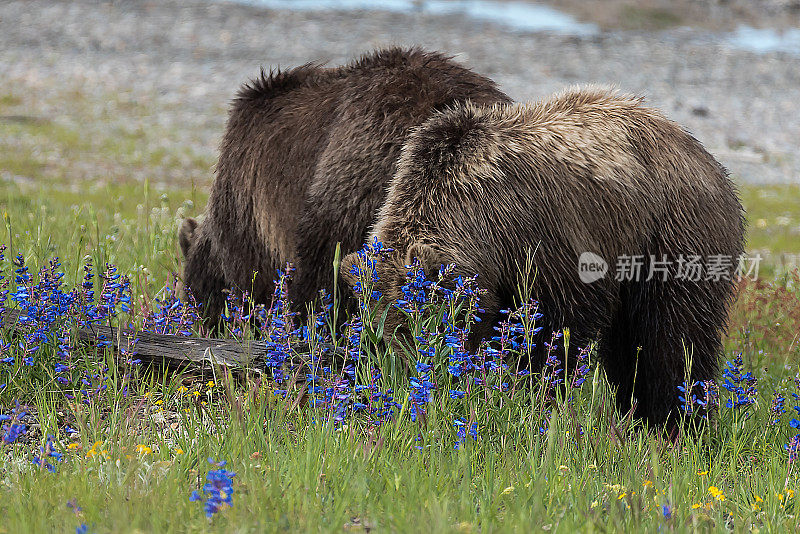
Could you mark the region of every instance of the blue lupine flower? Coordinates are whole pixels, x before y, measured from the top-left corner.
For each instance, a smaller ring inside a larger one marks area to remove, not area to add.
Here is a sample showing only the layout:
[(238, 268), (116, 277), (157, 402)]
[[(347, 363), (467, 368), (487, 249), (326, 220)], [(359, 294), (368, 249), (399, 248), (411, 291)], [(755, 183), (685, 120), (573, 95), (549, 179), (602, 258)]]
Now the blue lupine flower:
[(5, 421), (10, 421), (7, 423), (2, 426), (3, 433), (2, 443), (9, 444), (14, 443), (20, 436), (26, 432), (27, 427), (19, 421), (28, 413), (21, 408), (19, 402), (16, 400), (16, 405), (10, 415), (0, 415), (0, 422)]
[(680, 385), (676, 387), (680, 393), (678, 397), (681, 405), (681, 409), (687, 414), (691, 414), (694, 413), (694, 408), (697, 403), (697, 396), (692, 392), (694, 387), (702, 384), (698, 381), (688, 384), (685, 381)]
[(786, 398), (777, 391), (773, 392), (773, 398), (770, 409), (770, 418), (769, 425), (777, 425), (780, 421), (780, 416), (786, 412), (784, 407)]
[(796, 434), (789, 442), (788, 444), (784, 445), (784, 449), (789, 453), (788, 462), (790, 465), (794, 463), (800, 455), (800, 434)]
[[(48, 435), (45, 446), (39, 447), (39, 454), (34, 456), (32, 463), (53, 473), (56, 471), (56, 463), (63, 461), (63, 454), (57, 451), (54, 441), (54, 437)], [(48, 459), (55, 460), (52, 464)]]
[(726, 367), (723, 374), (724, 381), (722, 387), (734, 394), (726, 403), (726, 407), (734, 409), (751, 405), (755, 403), (755, 397), (757, 393), (755, 377), (750, 372), (742, 373), (743, 363), (741, 353), (732, 361), (726, 362)]
[(207, 483), (202, 487), (203, 494), (201, 495), (197, 490), (193, 491), (190, 497), (190, 501), (199, 501), (205, 498), (205, 503), (204, 508), (206, 515), (209, 519), (215, 514), (224, 506), (233, 506), (232, 498), (233, 492), (232, 481), (236, 474), (223, 468), (227, 463), (223, 461), (216, 462), (209, 457), (208, 462), (219, 469), (212, 469), (207, 475)]

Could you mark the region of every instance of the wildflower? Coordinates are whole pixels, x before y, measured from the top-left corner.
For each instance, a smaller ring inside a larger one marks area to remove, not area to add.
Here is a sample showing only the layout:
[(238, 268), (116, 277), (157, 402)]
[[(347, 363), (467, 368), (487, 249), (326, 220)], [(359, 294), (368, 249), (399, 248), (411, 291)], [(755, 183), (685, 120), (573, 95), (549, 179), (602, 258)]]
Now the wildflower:
[(178, 447), (177, 449), (176, 447), (175, 454), (177, 455), (181, 455), (185, 454), (184, 450), (182, 448)]
[(21, 419), (28, 413), (20, 407), (18, 400), (16, 406), (12, 411), (10, 415), (0, 415), (0, 422), (5, 421), (10, 421), (2, 426), (3, 433), (2, 442), (5, 444), (10, 444), (15, 442), (21, 435), (25, 433), (27, 428), (24, 424), (20, 423)]
[(652, 487), (653, 486), (653, 482), (650, 480), (645, 480), (643, 483), (643, 487), (646, 488)]
[(67, 450), (71, 451), (82, 448), (82, 446), (81, 444), (77, 442), (73, 442), (66, 446)]
[(685, 413), (691, 415), (694, 411), (694, 407), (697, 403), (697, 396), (692, 393), (693, 388), (700, 385), (700, 382), (696, 382), (689, 384), (685, 381), (680, 385), (676, 387), (680, 393), (678, 397), (681, 404), (681, 408)]
[[(39, 454), (34, 456), (32, 463), (51, 472), (55, 472), (56, 468), (55, 464), (63, 460), (63, 454), (57, 451), (55, 445), (53, 436), (48, 436), (45, 445), (39, 448)], [(55, 461), (52, 463), (47, 460), (49, 458)]]
[(788, 444), (784, 445), (785, 450), (789, 453), (788, 462), (789, 465), (793, 464), (797, 459), (800, 454), (800, 434), (797, 434), (790, 440)]
[(233, 491), (232, 484), (232, 480), (236, 473), (224, 469), (226, 461), (215, 462), (209, 457), (208, 462), (219, 468), (209, 471), (207, 478), (207, 482), (203, 487), (203, 496), (197, 490), (193, 491), (190, 497), (190, 501), (200, 501), (205, 495), (206, 499), (204, 508), (207, 518), (210, 518), (224, 506), (233, 506), (232, 499)]
[(786, 412), (784, 407), (785, 401), (785, 397), (781, 395), (777, 390), (773, 394), (773, 398), (770, 409), (770, 421), (769, 423), (772, 427), (780, 422), (780, 416)]
[(74, 498), (67, 501), (66, 505), (72, 510), (75, 515), (79, 515), (82, 510), (82, 508), (78, 505), (77, 500), (78, 499)]
[(707, 470), (705, 471), (699, 471), (698, 470), (697, 475), (701, 476), (705, 476), (708, 475), (708, 471)]
[(571, 375), (571, 388), (574, 390), (580, 389), (585, 382), (587, 376), (590, 369), (588, 363), (588, 356), (591, 348), (587, 346), (578, 351), (576, 366)]
[(177, 297), (177, 279), (173, 279), (172, 284), (164, 286), (161, 299), (155, 299), (156, 305), (156, 310), (147, 314), (144, 319), (142, 326), (143, 330), (159, 334), (169, 334), (181, 336), (188, 336), (192, 335), (191, 327), (199, 321), (199, 311), (196, 302), (190, 291), (185, 303)]
[[(800, 420), (799, 420), (795, 418), (791, 419), (790, 424), (791, 427), (796, 429), (800, 428)], [(799, 415), (800, 413), (800, 406), (794, 406), (793, 408)]]
[(723, 375), (724, 379), (722, 387), (734, 394), (732, 398), (727, 400), (726, 407), (734, 409), (751, 405), (755, 403), (755, 397), (757, 393), (755, 377), (750, 372), (742, 373), (743, 363), (741, 353), (732, 362), (728, 361)]
[(662, 505), (662, 513), (664, 517), (664, 518), (668, 520), (672, 518), (672, 508), (668, 505), (670, 504), (666, 504)]
[(725, 497), (724, 493), (715, 486), (709, 486), (708, 491), (716, 500), (720, 501), (724, 501)]
[(92, 446), (88, 452), (87, 450), (86, 457), (88, 458), (99, 457), (108, 458), (109, 454), (107, 449), (102, 448), (104, 441), (96, 441)]
[(137, 452), (141, 455), (145, 455), (152, 454), (152, 448), (146, 445), (142, 444), (138, 444), (136, 447)]

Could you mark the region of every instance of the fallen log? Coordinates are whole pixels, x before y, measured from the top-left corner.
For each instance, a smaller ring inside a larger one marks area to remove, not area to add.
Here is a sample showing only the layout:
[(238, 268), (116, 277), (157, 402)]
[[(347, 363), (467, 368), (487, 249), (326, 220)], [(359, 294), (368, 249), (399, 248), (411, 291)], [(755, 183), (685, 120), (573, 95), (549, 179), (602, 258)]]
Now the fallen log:
[[(266, 362), (269, 351), (265, 342), (252, 340), (248, 341), (227, 340), (211, 338), (187, 337), (151, 333), (131, 329), (97, 325), (91, 325), (78, 329), (77, 334), (79, 342), (92, 345), (102, 340), (110, 342), (116, 355), (121, 355), (123, 350), (128, 348), (129, 339), (137, 339), (134, 346), (135, 358), (145, 363), (164, 365), (174, 368), (220, 366), (239, 371), (248, 370), (260, 373), (266, 370)], [(19, 321), (21, 314), (18, 310), (6, 310), (1, 317), (1, 329), (18, 330), (21, 325)], [(291, 347), (293, 351), (291, 361), (292, 365), (300, 365), (308, 361), (309, 344), (301, 343)], [(327, 344), (322, 345), (343, 356), (345, 351)]]

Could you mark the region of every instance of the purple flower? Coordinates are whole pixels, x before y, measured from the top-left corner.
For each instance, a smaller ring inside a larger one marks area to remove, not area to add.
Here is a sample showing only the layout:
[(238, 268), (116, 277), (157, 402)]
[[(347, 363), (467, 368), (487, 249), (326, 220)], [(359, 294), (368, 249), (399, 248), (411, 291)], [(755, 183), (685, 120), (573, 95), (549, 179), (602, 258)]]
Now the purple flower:
[(735, 409), (748, 406), (755, 403), (755, 397), (757, 393), (755, 377), (750, 372), (742, 373), (743, 363), (741, 353), (732, 361), (726, 362), (726, 367), (723, 374), (724, 382), (721, 386), (733, 394), (731, 398), (726, 402), (726, 407)]
[(3, 434), (2, 442), (6, 444), (13, 444), (20, 436), (26, 432), (26, 426), (20, 422), (27, 412), (22, 409), (18, 401), (16, 401), (16, 405), (10, 415), (0, 415), (0, 422), (5, 421), (10, 421), (2, 426)]
[(236, 473), (223, 469), (227, 462), (223, 461), (216, 462), (209, 457), (208, 461), (219, 469), (212, 469), (207, 475), (207, 483), (202, 487), (203, 494), (201, 495), (197, 490), (193, 491), (190, 497), (190, 501), (199, 501), (205, 498), (204, 508), (206, 515), (210, 520), (223, 506), (233, 506), (232, 498), (233, 490), (232, 483)]

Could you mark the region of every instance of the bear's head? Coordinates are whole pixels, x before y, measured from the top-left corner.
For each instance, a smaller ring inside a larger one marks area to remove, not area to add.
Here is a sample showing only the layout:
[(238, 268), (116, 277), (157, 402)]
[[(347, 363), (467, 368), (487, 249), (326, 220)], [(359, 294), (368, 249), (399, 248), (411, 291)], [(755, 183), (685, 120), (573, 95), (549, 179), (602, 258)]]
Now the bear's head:
[(222, 271), (207, 231), (204, 225), (192, 218), (185, 218), (182, 223), (178, 233), (178, 239), (183, 257), (180, 296), (185, 301), (189, 298), (188, 289), (194, 298), (201, 306), (201, 313), (211, 326), (218, 320), (224, 302), (222, 291), (226, 286)]
[(354, 252), (344, 257), (341, 264), (340, 273), (351, 289), (356, 287), (364, 277), (372, 277), (372, 293), (378, 297), (373, 327), (377, 328), (382, 321), (384, 341), (394, 343), (397, 354), (403, 354), (396, 349), (407, 349), (409, 332), (404, 312), (397, 307), (398, 300), (403, 299), (403, 286), (407, 284), (407, 275), (416, 261), (424, 272), (428, 280), (434, 279), (442, 263), (442, 257), (434, 247), (428, 244), (416, 242), (405, 249), (395, 249), (383, 255), (371, 255), (369, 265), (362, 252)]

